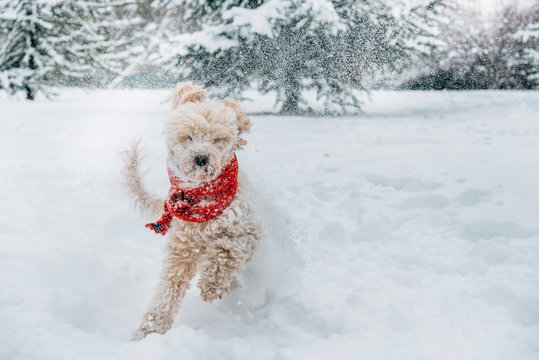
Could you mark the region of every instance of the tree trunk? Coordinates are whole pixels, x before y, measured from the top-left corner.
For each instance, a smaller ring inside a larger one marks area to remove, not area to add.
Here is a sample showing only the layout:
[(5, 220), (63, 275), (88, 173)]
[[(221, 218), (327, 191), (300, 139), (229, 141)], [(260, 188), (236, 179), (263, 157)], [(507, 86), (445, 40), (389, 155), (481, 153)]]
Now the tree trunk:
[[(33, 101), (35, 97), (35, 93), (33, 89), (28, 85), (25, 85), (26, 94), (26, 98), (27, 100), (31, 100)], [(37, 69), (37, 65), (34, 58), (34, 55), (30, 55), (29, 60), (29, 66), (31, 70), (35, 73), (36, 69)], [(31, 46), (35, 51), (37, 46), (37, 41), (33, 33), (32, 32), (31, 37)]]
[(29, 100), (34, 100), (34, 96), (35, 96), (33, 89), (32, 89), (27, 85), (26, 87), (25, 85), (26, 95), (26, 99)]
[(295, 115), (300, 113), (299, 105), (300, 93), (300, 88), (298, 80), (293, 79), (289, 84), (285, 85), (285, 100), (280, 111), (283, 114)]

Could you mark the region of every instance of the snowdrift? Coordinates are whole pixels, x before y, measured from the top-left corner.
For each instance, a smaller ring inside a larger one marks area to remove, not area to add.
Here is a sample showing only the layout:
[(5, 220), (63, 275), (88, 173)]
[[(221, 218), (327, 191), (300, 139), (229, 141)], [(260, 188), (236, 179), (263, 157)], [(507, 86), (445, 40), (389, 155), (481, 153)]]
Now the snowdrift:
[[(39, 100), (34, 103), (0, 98), (0, 359), (490, 359), (537, 359), (539, 355), (539, 195), (538, 180), (539, 94), (535, 92), (374, 92), (362, 116), (331, 118), (253, 116), (253, 130), (245, 151), (238, 154), (240, 167), (250, 179), (266, 234), (261, 250), (242, 277), (243, 286), (215, 304), (202, 303), (195, 286), (188, 294), (171, 331), (164, 336), (152, 335), (137, 344), (129, 341), (157, 282), (166, 240), (143, 228), (146, 220), (138, 216), (121, 185), (119, 153), (132, 137), (143, 135), (149, 188), (165, 193), (168, 189), (161, 130), (168, 108), (166, 91), (103, 91), (92, 93), (72, 92), (53, 101)], [(251, 113), (269, 111), (264, 97), (244, 104)]]

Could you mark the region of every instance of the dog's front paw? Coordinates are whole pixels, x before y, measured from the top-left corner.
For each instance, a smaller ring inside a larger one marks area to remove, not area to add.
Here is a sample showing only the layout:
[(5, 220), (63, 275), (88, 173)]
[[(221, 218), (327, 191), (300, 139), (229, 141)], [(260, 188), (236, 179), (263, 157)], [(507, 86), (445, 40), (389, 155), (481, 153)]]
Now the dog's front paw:
[(203, 300), (207, 302), (212, 302), (218, 298), (220, 299), (222, 295), (220, 291), (213, 288), (204, 287), (201, 291), (200, 295)]
[(212, 282), (205, 281), (199, 280), (197, 285), (201, 290), (200, 296), (203, 300), (207, 302), (211, 302), (217, 299), (221, 299), (225, 295), (229, 293), (233, 289), (241, 287), (241, 284), (235, 275), (229, 284), (223, 286), (222, 282), (216, 285), (216, 284)]

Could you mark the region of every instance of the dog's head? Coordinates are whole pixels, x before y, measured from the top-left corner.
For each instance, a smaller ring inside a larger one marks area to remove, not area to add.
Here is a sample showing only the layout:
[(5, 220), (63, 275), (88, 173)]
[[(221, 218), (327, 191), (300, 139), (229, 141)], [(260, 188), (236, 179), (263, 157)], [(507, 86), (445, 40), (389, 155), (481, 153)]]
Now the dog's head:
[(231, 100), (212, 101), (206, 100), (206, 93), (202, 88), (189, 84), (179, 84), (174, 91), (173, 97), (172, 112), (165, 126), (165, 132), (170, 160), (176, 165), (186, 180), (200, 183), (210, 181), (216, 177), (232, 159), (235, 151), (242, 148), (247, 142), (241, 136), (250, 131), (251, 121), (238, 104)]

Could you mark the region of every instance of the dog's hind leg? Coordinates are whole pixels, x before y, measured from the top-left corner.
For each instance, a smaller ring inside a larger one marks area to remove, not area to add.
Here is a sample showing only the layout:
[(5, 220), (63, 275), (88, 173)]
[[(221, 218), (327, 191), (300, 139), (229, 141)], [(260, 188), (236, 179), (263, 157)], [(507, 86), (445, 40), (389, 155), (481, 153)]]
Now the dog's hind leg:
[(172, 242), (169, 244), (168, 255), (165, 261), (161, 279), (153, 299), (152, 303), (147, 311), (144, 315), (138, 330), (132, 335), (132, 340), (136, 341), (140, 340), (150, 333), (154, 333), (165, 334), (171, 327), (174, 320), (174, 316), (178, 309), (181, 301), (185, 295), (190, 286), (190, 280), (196, 275), (196, 258), (198, 253), (183, 245), (184, 243)]

